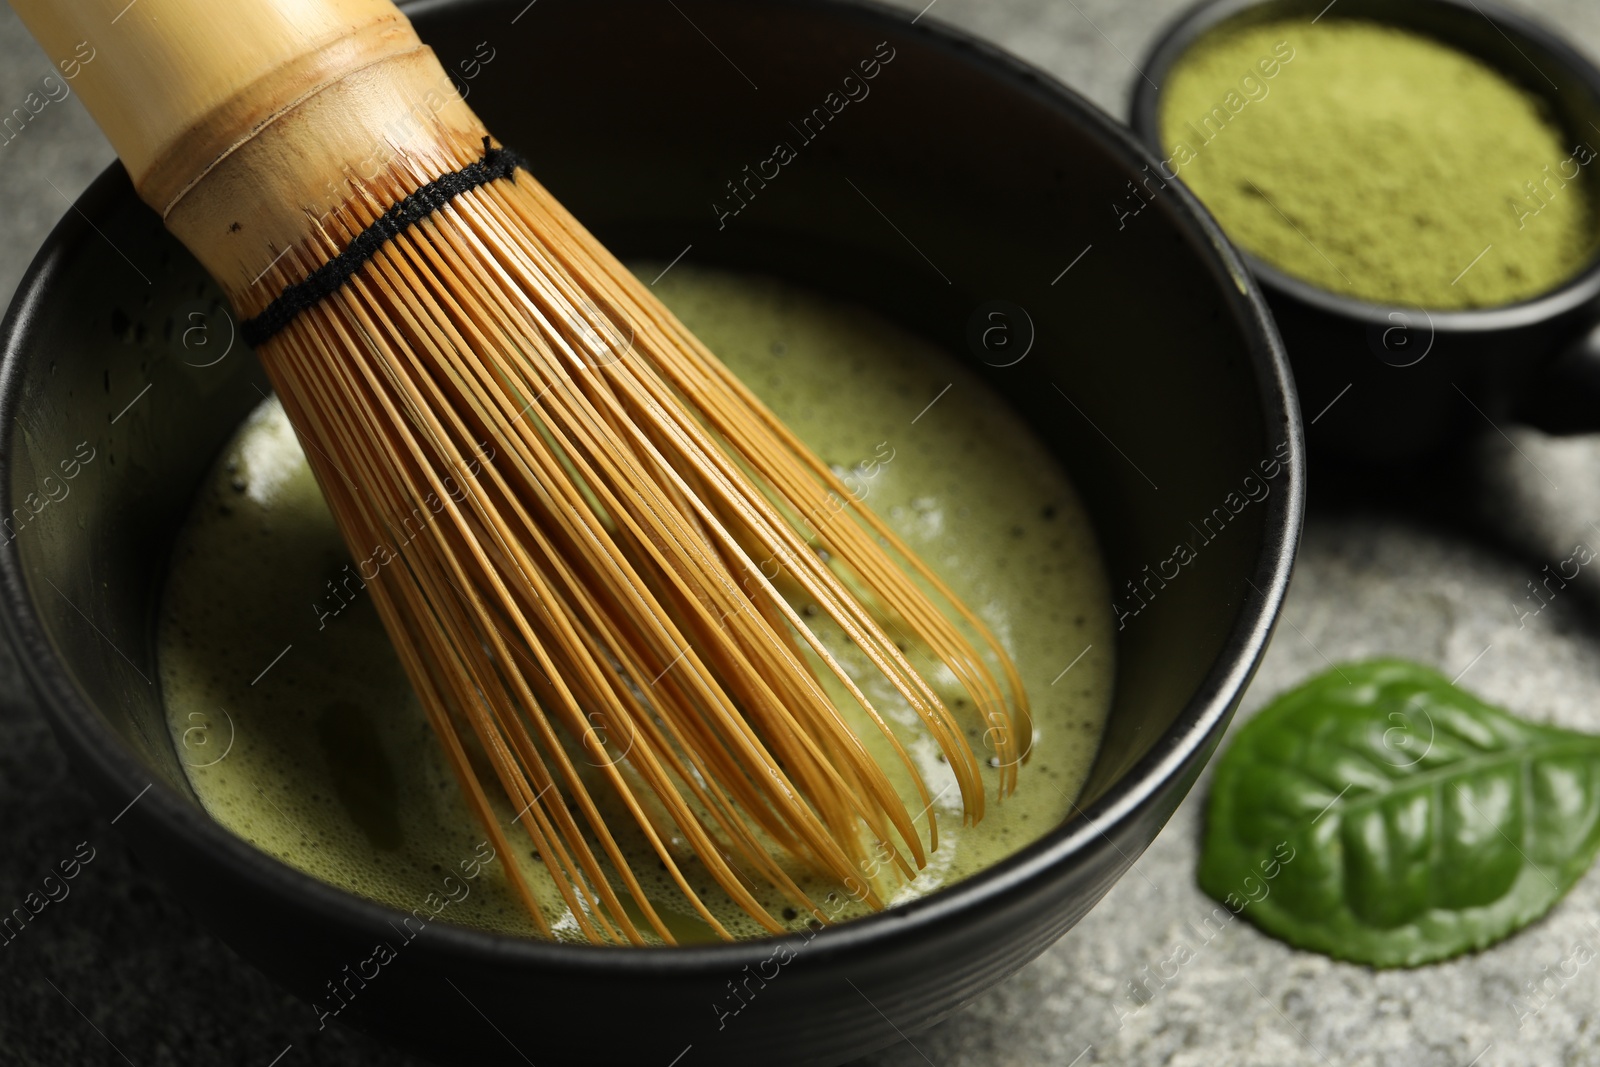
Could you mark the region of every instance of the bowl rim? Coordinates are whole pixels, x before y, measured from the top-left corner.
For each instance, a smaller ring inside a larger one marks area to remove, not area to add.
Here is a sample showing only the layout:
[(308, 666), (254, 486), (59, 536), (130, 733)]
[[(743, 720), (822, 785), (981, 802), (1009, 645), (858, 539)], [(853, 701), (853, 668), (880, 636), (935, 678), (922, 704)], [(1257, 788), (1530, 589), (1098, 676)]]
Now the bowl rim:
[[(1257, 596), (1242, 595), (1221, 650), (1183, 709), (1155, 744), (1089, 805), (1031, 844), (973, 876), (905, 904), (815, 932), (688, 946), (599, 946), (501, 934), (441, 922), (429, 924), (415, 951), (488, 964), (604, 975), (629, 968), (659, 976), (719, 975), (757, 964), (784, 947), (815, 960), (864, 952), (902, 938), (916, 938), (953, 921), (983, 902), (1025, 890), (1037, 879), (1092, 847), (1102, 837), (1129, 860), (1114, 834), (1142, 808), (1156, 803), (1211, 751), (1261, 660), (1285, 598), (1302, 525), (1305, 477), (1303, 425), (1285, 350), (1261, 292), (1219, 227), (1185, 188), (1177, 186), (1160, 208), (1209, 273), (1245, 337), (1264, 434), (1283, 433), (1288, 445), (1284, 489), (1263, 500), (1262, 545), (1245, 579)], [(118, 733), (78, 690), (41, 624), (14, 542), (0, 542), (0, 616), (49, 719), (130, 801), (140, 797), (136, 823), (161, 822), (251, 878), (262, 889), (356, 932), (387, 936), (404, 913), (323, 882), (255, 848), (145, 770)], [(768, 0), (815, 15), (860, 21), (914, 34), (1003, 84), (1073, 118), (1076, 127), (1132, 173), (1154, 160), (1132, 131), (1055, 78), (967, 32), (920, 15), (908, 24), (907, 12), (876, 0)], [(62, 217), (27, 271), (0, 326), (0, 423), (12, 426), (27, 365), (29, 329), (68, 249), (96, 234), (92, 219), (132, 193), (121, 163), (113, 162)], [(419, 0), (402, 7), (413, 18), (448, 9), (514, 5), (517, 0)], [(0, 514), (11, 505), (12, 452), (0, 449)]]
[[(1433, 329), (1451, 333), (1476, 333), (1511, 330), (1540, 324), (1590, 304), (1600, 297), (1600, 246), (1598, 242), (1584, 268), (1556, 287), (1526, 299), (1486, 308), (1443, 309), (1403, 304), (1385, 304), (1337, 293), (1292, 275), (1236, 245), (1236, 250), (1265, 289), (1278, 291), (1322, 311), (1382, 328), (1394, 325), (1394, 315), (1424, 314)], [(1130, 123), (1137, 137), (1158, 159), (1167, 155), (1160, 134), (1160, 86), (1166, 83), (1174, 65), (1200, 37), (1223, 22), (1257, 8), (1315, 4), (1318, 0), (1198, 0), (1172, 19), (1146, 53), (1141, 67), (1147, 77), (1135, 80), (1130, 101)], [(1404, 0), (1380, 14), (1361, 17), (1405, 28), (1395, 12), (1406, 7), (1436, 7), (1485, 18), (1521, 50), (1517, 38), (1549, 55), (1600, 102), (1600, 68), (1557, 30), (1493, 0)], [(1439, 41), (1473, 55), (1477, 54), (1440, 36)], [(1181, 171), (1171, 180), (1157, 167), (1162, 179), (1182, 183)]]

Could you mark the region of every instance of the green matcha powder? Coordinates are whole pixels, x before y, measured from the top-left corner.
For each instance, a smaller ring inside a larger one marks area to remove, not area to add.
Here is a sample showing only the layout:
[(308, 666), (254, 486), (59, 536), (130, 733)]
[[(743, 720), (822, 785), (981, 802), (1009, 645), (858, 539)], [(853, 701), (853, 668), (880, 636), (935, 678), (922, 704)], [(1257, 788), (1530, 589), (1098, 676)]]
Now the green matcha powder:
[(1370, 22), (1328, 19), (1313, 25), (1299, 19), (1224, 25), (1203, 36), (1177, 64), (1164, 89), (1160, 130), (1171, 155), (1161, 169), (1186, 181), (1240, 246), (1280, 269), (1320, 287), (1372, 302), (1450, 309), (1504, 305), (1554, 289), (1580, 271), (1595, 250), (1597, 232), (1590, 141), (1565, 135), (1545, 102), (1476, 59), (1423, 36)]

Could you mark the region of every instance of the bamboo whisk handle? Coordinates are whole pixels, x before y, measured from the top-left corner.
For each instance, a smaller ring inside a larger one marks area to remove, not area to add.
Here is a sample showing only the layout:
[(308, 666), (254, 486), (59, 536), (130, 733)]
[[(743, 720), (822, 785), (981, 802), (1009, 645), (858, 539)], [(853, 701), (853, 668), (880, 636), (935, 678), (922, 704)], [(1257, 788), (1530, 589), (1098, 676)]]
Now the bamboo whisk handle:
[(83, 67), (75, 86), (139, 187), (177, 185), (178, 179), (157, 180), (178, 171), (191, 171), (179, 189), (256, 126), (301, 96), (355, 68), (421, 46), (406, 18), (387, 0), (252, 0), (243, 4), (201, 0), (12, 0), (13, 6), (52, 60), (70, 57), (81, 41), (94, 49), (94, 61)]
[(368, 179), (396, 156), (436, 147), (440, 138), (481, 138), (482, 128), (403, 14), (388, 0), (9, 0), (52, 61), (71, 59), (86, 41), (94, 59), (81, 64), (73, 85), (123, 161), (139, 192), (236, 299), (284, 249), (308, 239), (314, 221), (351, 197), (353, 175)]

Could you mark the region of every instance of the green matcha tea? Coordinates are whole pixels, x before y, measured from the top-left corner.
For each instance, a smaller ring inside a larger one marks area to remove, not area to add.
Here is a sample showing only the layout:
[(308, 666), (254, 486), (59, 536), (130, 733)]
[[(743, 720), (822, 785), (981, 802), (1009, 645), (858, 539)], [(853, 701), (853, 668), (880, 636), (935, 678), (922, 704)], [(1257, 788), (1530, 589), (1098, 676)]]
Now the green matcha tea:
[(1325, 19), (1226, 22), (1199, 38), (1177, 62), (1163, 85), (1160, 120), (1164, 178), (1179, 177), (1197, 194), (1236, 243), (1273, 266), (1324, 289), (1383, 304), (1449, 309), (1499, 306), (1543, 294), (1569, 280), (1589, 263), (1600, 235), (1596, 209), (1595, 130), (1564, 131), (1546, 101), (1480, 60), (1428, 37), (1374, 22), (1338, 18), (1337, 11)]
[[(195, 793), (212, 817), (263, 850), (320, 879), (408, 912), (421, 907), (443, 922), (529, 935), (534, 926), (498, 867), (412, 692), (278, 403), (269, 399), (258, 408), (219, 457), (179, 538), (162, 610), (159, 663), (170, 727)], [(948, 356), (864, 311), (773, 281), (677, 265), (654, 287), (657, 294), (983, 617), (1015, 660), (1032, 701), (1036, 733), (1015, 794), (996, 802), (997, 763), (954, 675), (928, 677), (968, 727), (969, 742), (983, 763), (988, 815), (966, 828), (954, 775), (910, 707), (840, 634), (818, 625), (820, 636), (890, 719), (935, 798), (940, 843), (923, 872), (892, 898), (899, 903), (971, 874), (1042, 836), (1069, 814), (1094, 757), (1109, 704), (1114, 662), (1108, 582), (1083, 506), (1057, 464), (1000, 402)], [(711, 939), (638, 831), (618, 818), (618, 839), (680, 942)], [(497, 790), (491, 801), (557, 937), (585, 940)], [(729, 930), (746, 937), (763, 931), (707, 879), (696, 887)], [(860, 715), (855, 725), (906, 797), (910, 780), (875, 729)], [(838, 889), (795, 870), (802, 886), (840, 918), (861, 913)], [(796, 930), (810, 919), (772, 891), (762, 900)]]

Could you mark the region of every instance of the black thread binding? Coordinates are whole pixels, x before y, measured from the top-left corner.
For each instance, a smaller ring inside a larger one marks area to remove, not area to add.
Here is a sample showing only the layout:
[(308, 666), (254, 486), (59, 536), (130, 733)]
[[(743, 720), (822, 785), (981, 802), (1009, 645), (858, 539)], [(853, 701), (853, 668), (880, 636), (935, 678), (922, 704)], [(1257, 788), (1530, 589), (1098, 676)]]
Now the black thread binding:
[(339, 289), (384, 245), (460, 195), (495, 180), (514, 177), (515, 169), (527, 166), (520, 157), (506, 147), (491, 148), (489, 138), (484, 137), (484, 158), (459, 170), (439, 177), (394, 205), (356, 237), (344, 251), (310, 274), (306, 279), (285, 289), (262, 313), (241, 324), (241, 336), (251, 347), (258, 347), (289, 325), (299, 315)]

